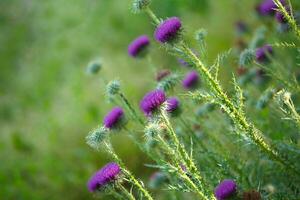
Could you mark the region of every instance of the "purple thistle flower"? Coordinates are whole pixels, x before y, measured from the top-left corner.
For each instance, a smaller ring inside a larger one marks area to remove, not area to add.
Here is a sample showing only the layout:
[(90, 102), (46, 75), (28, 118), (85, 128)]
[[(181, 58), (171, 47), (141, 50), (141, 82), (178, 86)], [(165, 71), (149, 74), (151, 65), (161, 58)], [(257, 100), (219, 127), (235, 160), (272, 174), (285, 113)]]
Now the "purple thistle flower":
[(273, 50), (272, 46), (269, 45), (265, 45), (261, 47), (256, 50), (256, 60), (259, 62), (264, 62), (268, 61), (268, 54), (273, 54)]
[(235, 182), (236, 181), (234, 181), (230, 179), (225, 179), (216, 187), (214, 192), (215, 196), (218, 200), (224, 200), (232, 196), (236, 193), (237, 186)]
[[(273, 0), (264, 0), (262, 3), (257, 6), (257, 11), (260, 15), (264, 16), (269, 15), (274, 15), (275, 11), (275, 10), (277, 7)], [(285, 0), (280, 0), (280, 1), (284, 6), (285, 4)]]
[(115, 127), (120, 121), (124, 115), (124, 112), (122, 108), (120, 107), (114, 107), (104, 118), (104, 119), (103, 123), (106, 128), (110, 129)]
[(187, 73), (183, 81), (182, 82), (183, 87), (186, 89), (194, 89), (197, 85), (199, 81), (199, 76), (197, 72), (196, 71), (192, 71), (188, 73)]
[(177, 17), (172, 17), (168, 19), (159, 24), (155, 31), (154, 35), (156, 40), (161, 43), (164, 43), (169, 42), (176, 38), (177, 35), (180, 30), (182, 25), (180, 19)]
[(180, 102), (179, 102), (178, 98), (174, 97), (171, 97), (166, 100), (167, 102), (167, 112), (171, 113), (177, 110), (179, 106)]
[(94, 174), (89, 180), (87, 185), (90, 192), (94, 192), (97, 190), (102, 188), (108, 184), (116, 180), (121, 172), (121, 168), (120, 167), (117, 163), (112, 162), (107, 164)]
[(143, 35), (138, 37), (133, 41), (132, 41), (128, 47), (128, 54), (133, 57), (137, 57), (143, 50), (145, 50), (146, 47), (149, 46), (150, 42), (149, 38), (147, 37), (149, 36)]
[(153, 112), (159, 108), (165, 101), (166, 100), (166, 96), (163, 90), (155, 90), (146, 94), (143, 98), (140, 103), (140, 107), (143, 112), (148, 116), (152, 114), (152, 112)]

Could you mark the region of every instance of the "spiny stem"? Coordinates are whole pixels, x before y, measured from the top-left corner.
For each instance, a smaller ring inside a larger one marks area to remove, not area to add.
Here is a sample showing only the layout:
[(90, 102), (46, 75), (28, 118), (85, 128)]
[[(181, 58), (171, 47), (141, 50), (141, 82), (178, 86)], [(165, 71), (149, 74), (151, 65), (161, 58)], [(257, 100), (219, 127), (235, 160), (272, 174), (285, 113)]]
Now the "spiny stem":
[(133, 193), (128, 192), (128, 191), (122, 184), (118, 184), (118, 188), (124, 193), (122, 194), (125, 194), (128, 199), (131, 200), (136, 200), (136, 198), (131, 194)]
[(136, 119), (137, 120), (138, 120), (141, 125), (144, 126), (145, 124), (143, 120), (138, 116), (135, 110), (128, 100), (123, 93), (120, 92), (118, 93), (120, 97), (125, 104), (127, 106), (131, 113)]
[(160, 20), (159, 19), (149, 7), (148, 6), (145, 10), (146, 12), (153, 21), (155, 24), (155, 25), (159, 25), (160, 24)]
[(111, 155), (114, 160), (121, 166), (122, 170), (123, 173), (129, 178), (130, 182), (136, 186), (145, 197), (145, 198), (149, 200), (153, 200), (152, 196), (150, 194), (141, 184), (132, 174), (126, 167), (124, 163), (123, 162), (114, 151), (114, 150), (110, 142), (108, 141), (104, 142), (104, 144), (106, 147), (107, 152)]
[(281, 163), (291, 170), (299, 174), (299, 173), (292, 163), (289, 162), (285, 156), (281, 154), (264, 139), (261, 132), (253, 125), (247, 121), (245, 116), (236, 107), (223, 90), (217, 80), (213, 78), (211, 74), (208, 70), (193, 52), (187, 47), (185, 43), (181, 43), (180, 47), (185, 53), (193, 62), (197, 68), (198, 71), (203, 74), (207, 81), (212, 91), (216, 94), (217, 100), (223, 106), (228, 109), (224, 109), (231, 118), (242, 130), (246, 132), (248, 137), (268, 155), (273, 159)]

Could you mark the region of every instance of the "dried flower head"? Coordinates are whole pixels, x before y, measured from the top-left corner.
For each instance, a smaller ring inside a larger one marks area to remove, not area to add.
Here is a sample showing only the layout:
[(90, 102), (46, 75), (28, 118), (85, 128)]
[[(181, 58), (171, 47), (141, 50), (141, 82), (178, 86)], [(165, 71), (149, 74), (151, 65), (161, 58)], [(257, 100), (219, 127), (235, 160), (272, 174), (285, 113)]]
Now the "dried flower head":
[(254, 190), (249, 190), (251, 191), (247, 191), (243, 193), (243, 200), (261, 200), (261, 194), (258, 192)]
[(102, 63), (100, 59), (95, 59), (97, 60), (94, 60), (90, 62), (89, 63), (87, 67), (86, 72), (89, 74), (96, 74), (100, 71), (102, 67)]
[(171, 74), (171, 71), (167, 69), (164, 69), (158, 72), (157, 73), (155, 78), (157, 82), (158, 81), (159, 82), (160, 81), (166, 77)]
[(259, 62), (266, 62), (270, 59), (268, 59), (268, 55), (272, 55), (273, 54), (273, 50), (272, 46), (268, 45), (265, 45), (261, 47), (256, 50), (256, 60)]
[(147, 35), (142, 35), (138, 37), (133, 41), (129, 44), (128, 49), (128, 54), (133, 57), (136, 57), (142, 54), (146, 49), (149, 45), (150, 44), (150, 40)]
[(192, 89), (196, 88), (199, 82), (199, 76), (197, 72), (196, 71), (192, 71), (188, 73), (187, 73), (183, 81), (182, 82), (183, 87), (186, 89)]
[(161, 43), (164, 43), (171, 42), (179, 36), (179, 33), (181, 29), (181, 22), (179, 18), (177, 17), (172, 17), (168, 19), (159, 24), (155, 31), (154, 35), (156, 40)]
[(107, 164), (98, 171), (92, 176), (88, 182), (88, 190), (91, 192), (95, 192), (95, 191), (103, 189), (106, 186), (112, 183), (117, 180), (121, 172), (121, 168), (120, 167), (117, 163), (112, 162)]
[(118, 93), (120, 90), (120, 81), (116, 80), (113, 80), (109, 82), (106, 87), (106, 92), (108, 96), (113, 96), (117, 94), (118, 94)]
[(166, 98), (166, 96), (163, 90), (155, 90), (146, 94), (143, 98), (140, 103), (140, 107), (143, 112), (148, 116), (149, 116), (154, 112), (165, 102)]
[(118, 127), (118, 126), (123, 118), (124, 116), (124, 112), (122, 108), (120, 107), (116, 107), (112, 109), (105, 117), (103, 121), (104, 127), (108, 129), (112, 129)]
[(151, 1), (152, 0), (133, 0), (132, 7), (134, 13), (138, 13), (145, 9), (150, 5)]
[(216, 187), (214, 192), (215, 196), (218, 200), (224, 200), (228, 198), (233, 196), (236, 192), (237, 188), (236, 182), (230, 179), (225, 179)]

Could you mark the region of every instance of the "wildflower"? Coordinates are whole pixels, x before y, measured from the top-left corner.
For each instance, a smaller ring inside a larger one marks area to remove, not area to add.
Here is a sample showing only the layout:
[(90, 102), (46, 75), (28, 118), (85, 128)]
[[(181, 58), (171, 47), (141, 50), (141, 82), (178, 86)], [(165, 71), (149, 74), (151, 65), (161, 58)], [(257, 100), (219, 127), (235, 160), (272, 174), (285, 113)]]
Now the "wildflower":
[(141, 36), (140, 36), (133, 41), (132, 41), (128, 47), (128, 54), (133, 57), (137, 57), (137, 56), (141, 55), (142, 52), (146, 50), (145, 49), (149, 46), (150, 42), (149, 38), (147, 37), (149, 36), (143, 35)]
[[(257, 8), (256, 8), (258, 13), (263, 16), (272, 15), (274, 15), (275, 11), (277, 8), (277, 7), (273, 0), (264, 0), (262, 3), (257, 6)], [(285, 4), (285, 0), (280, 0), (280, 1), (284, 6)]]
[(181, 112), (181, 110), (179, 106), (180, 106), (180, 102), (179, 102), (178, 98), (174, 97), (171, 97), (166, 100), (167, 104), (167, 108), (166, 111), (171, 114), (171, 115), (175, 117), (176, 116), (178, 116)]
[(172, 73), (170, 72), (172, 71), (165, 69), (163, 70), (162, 70), (158, 72), (157, 72), (156, 76), (156, 80), (159, 81), (160, 81)]
[(256, 60), (259, 62), (265, 62), (269, 60), (268, 58), (268, 54), (269, 55), (273, 54), (273, 50), (272, 46), (269, 45), (265, 45), (261, 47), (256, 50)]
[(88, 189), (90, 192), (94, 192), (97, 190), (99, 190), (108, 185), (112, 183), (117, 180), (121, 172), (121, 168), (120, 167), (117, 163), (112, 162), (107, 164), (98, 171), (92, 176), (88, 182)]
[(119, 107), (116, 107), (112, 109), (105, 117), (103, 123), (105, 128), (111, 129), (117, 127), (121, 121), (124, 115), (124, 113), (123, 109)]
[(247, 191), (243, 193), (243, 200), (261, 200), (261, 194), (258, 192), (254, 190), (249, 190), (251, 191)]
[(155, 90), (146, 94), (143, 98), (140, 103), (140, 107), (143, 112), (148, 116), (152, 114), (154, 112), (165, 102), (166, 98), (166, 96), (163, 90)]
[(196, 71), (192, 71), (188, 73), (187, 74), (182, 82), (183, 87), (186, 89), (192, 89), (196, 88), (196, 87), (198, 84), (199, 80), (199, 76), (197, 72)]
[(164, 21), (160, 24), (158, 26), (156, 29), (154, 34), (155, 38), (158, 42), (165, 43), (173, 41), (178, 35), (180, 31), (182, 25), (180, 19), (177, 17), (172, 17)]
[(96, 59), (98, 60), (91, 61), (88, 65), (86, 71), (88, 74), (96, 74), (100, 71), (102, 67), (102, 63), (100, 59)]
[(226, 179), (223, 181), (216, 187), (214, 192), (215, 196), (218, 200), (224, 200), (228, 198), (233, 196), (236, 192), (237, 187), (235, 182), (234, 181), (229, 179)]

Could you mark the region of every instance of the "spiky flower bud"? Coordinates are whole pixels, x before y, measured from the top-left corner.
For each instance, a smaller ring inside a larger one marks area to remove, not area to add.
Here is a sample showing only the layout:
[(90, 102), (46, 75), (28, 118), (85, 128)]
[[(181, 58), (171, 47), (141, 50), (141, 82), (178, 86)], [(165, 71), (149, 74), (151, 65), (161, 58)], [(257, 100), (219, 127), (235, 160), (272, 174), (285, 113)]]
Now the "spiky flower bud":
[(207, 30), (203, 29), (200, 29), (196, 31), (195, 34), (195, 38), (199, 43), (200, 45), (204, 45), (206, 37), (207, 37)]
[(117, 80), (113, 80), (109, 82), (106, 87), (106, 92), (108, 96), (113, 96), (117, 94), (118, 94), (118, 93), (120, 90), (120, 82)]
[(102, 66), (102, 61), (100, 59), (96, 59), (96, 60), (89, 62), (88, 66), (87, 67), (86, 72), (89, 74), (96, 74), (101, 70)]
[(152, 0), (133, 0), (132, 7), (132, 9), (134, 13), (138, 13), (145, 9), (150, 5), (151, 1)]
[(88, 145), (97, 150), (101, 147), (102, 142), (103, 142), (107, 135), (107, 131), (109, 130), (105, 129), (107, 128), (102, 127), (98, 128), (90, 132), (88, 136), (86, 137), (86, 141)]
[(254, 50), (250, 49), (245, 49), (240, 55), (239, 61), (239, 65), (242, 66), (247, 66), (251, 64), (254, 60), (255, 58), (255, 54)]
[(177, 74), (172, 74), (166, 77), (161, 81), (158, 83), (156, 88), (160, 90), (162, 90), (166, 92), (174, 88), (176, 85), (180, 80), (180, 76)]
[(150, 124), (146, 126), (144, 131), (146, 136), (147, 136), (148, 139), (150, 139), (159, 134), (162, 132), (162, 129), (160, 125), (156, 123), (150, 123)]
[(88, 182), (88, 189), (90, 192), (94, 192), (98, 190), (100, 190), (107, 186), (107, 185), (112, 184), (116, 181), (117, 181), (120, 176), (121, 172), (121, 167), (116, 163), (112, 162), (110, 163), (109, 163), (103, 167), (92, 176)]

